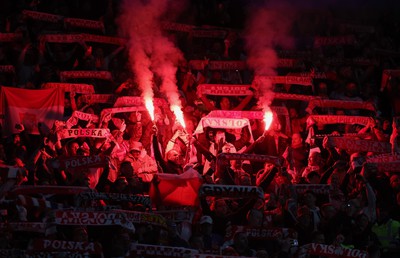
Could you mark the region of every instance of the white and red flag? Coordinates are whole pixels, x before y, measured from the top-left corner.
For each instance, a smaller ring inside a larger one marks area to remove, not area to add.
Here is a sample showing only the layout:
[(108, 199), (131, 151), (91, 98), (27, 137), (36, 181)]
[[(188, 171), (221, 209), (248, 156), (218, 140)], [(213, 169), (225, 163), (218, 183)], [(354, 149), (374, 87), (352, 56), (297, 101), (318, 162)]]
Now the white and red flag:
[(39, 134), (38, 127), (39, 122), (43, 124), (48, 128), (52, 127), (55, 120), (62, 120), (64, 109), (64, 91), (60, 89), (47, 89), (31, 90), (8, 87), (1, 87), (1, 100), (0, 113), (2, 117), (3, 132), (5, 136), (19, 132), (15, 126), (17, 124), (23, 124), (26, 132), (30, 134)]

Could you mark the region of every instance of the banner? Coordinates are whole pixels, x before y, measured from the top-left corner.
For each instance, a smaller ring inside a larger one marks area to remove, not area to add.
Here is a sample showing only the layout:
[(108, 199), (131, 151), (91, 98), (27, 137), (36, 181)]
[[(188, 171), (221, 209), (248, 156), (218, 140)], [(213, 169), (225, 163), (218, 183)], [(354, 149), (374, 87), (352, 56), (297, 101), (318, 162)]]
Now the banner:
[(94, 242), (80, 242), (60, 240), (50, 239), (32, 239), (28, 246), (28, 250), (33, 251), (44, 251), (49, 252), (53, 251), (62, 252), (66, 251), (70, 252), (94, 254), (102, 254), (102, 247), (100, 243)]
[(59, 136), (61, 139), (72, 138), (80, 137), (99, 138), (106, 138), (111, 135), (109, 129), (107, 128), (73, 128), (69, 129), (63, 129), (59, 131)]
[(293, 186), (297, 194), (303, 194), (307, 191), (311, 191), (315, 193), (316, 194), (324, 194), (328, 195), (332, 187), (330, 186), (332, 185), (320, 184), (295, 184), (291, 185)]
[(77, 169), (90, 168), (103, 168), (107, 166), (108, 166), (107, 156), (95, 155), (91, 155), (93, 156), (81, 156), (61, 157), (61, 156), (55, 159), (53, 159), (51, 163), (55, 169), (56, 168), (67, 169), (67, 170), (72, 171)]
[(15, 67), (12, 65), (0, 65), (0, 73), (15, 73)]
[(29, 18), (35, 20), (43, 21), (47, 22), (56, 23), (62, 20), (64, 16), (47, 13), (28, 10), (22, 10), (22, 13), (25, 18)]
[(73, 92), (77, 93), (90, 94), (95, 92), (94, 87), (93, 85), (88, 84), (68, 83), (58, 83), (48, 82), (50, 83), (46, 83), (42, 84), (42, 88), (46, 89), (55, 88), (60, 88), (64, 90), (64, 92)]
[(195, 134), (199, 134), (204, 132), (204, 128), (207, 127), (215, 128), (230, 129), (239, 129), (248, 126), (251, 133), (250, 123), (248, 119), (247, 118), (237, 119), (231, 118), (227, 118), (209, 117), (208, 116), (201, 118), (201, 119), (194, 133)]
[(166, 228), (167, 226), (165, 218), (157, 214), (124, 210), (98, 211), (75, 211), (59, 210), (55, 212), (55, 223), (61, 225), (87, 225), (98, 226), (119, 225), (126, 228), (130, 229), (134, 228), (133, 224), (149, 224)]
[(108, 114), (121, 113), (127, 113), (141, 111), (147, 111), (146, 107), (144, 106), (136, 106), (132, 107), (127, 107), (109, 108), (103, 109), (101, 112), (101, 119), (99, 120), (102, 120), (104, 116)]
[(130, 247), (129, 254), (128, 258), (129, 257), (135, 258), (140, 257), (169, 257), (167, 258), (174, 257), (197, 257), (194, 255), (198, 255), (198, 251), (194, 249), (191, 249), (179, 247), (152, 245), (132, 243)]
[[(241, 111), (221, 110), (213, 110), (209, 112), (208, 116), (212, 117), (227, 118), (233, 118), (237, 119), (244, 118), (255, 120), (263, 120), (264, 118), (264, 112), (262, 111)], [(279, 115), (284, 116), (288, 116), (288, 111), (286, 107), (274, 106), (270, 106), (271, 110), (277, 114), (279, 117)]]
[(0, 229), (3, 233), (6, 229), (11, 229), (12, 231), (21, 232), (31, 232), (44, 234), (45, 232), (47, 227), (46, 223), (40, 222), (12, 222), (8, 223), (0, 223)]
[(329, 140), (332, 145), (338, 148), (356, 152), (366, 152), (383, 153), (387, 153), (391, 152), (391, 144), (388, 142), (382, 142), (370, 140), (353, 139), (346, 137), (329, 137)]
[(318, 107), (325, 108), (349, 109), (351, 110), (354, 109), (362, 109), (371, 111), (376, 112), (376, 110), (374, 104), (370, 102), (358, 101), (350, 101), (338, 100), (318, 99), (314, 99), (309, 101), (309, 105), (306, 109), (307, 112), (311, 114), (314, 108)]
[(104, 31), (104, 25), (102, 21), (88, 20), (84, 19), (72, 18), (64, 18), (64, 24), (67, 26), (83, 28), (99, 30), (100, 31)]
[(22, 40), (23, 36), (22, 33), (0, 33), (0, 42), (14, 42)]
[(274, 93), (274, 99), (289, 100), (305, 101), (309, 101), (319, 97), (308, 95), (293, 94), (287, 93)]
[(377, 66), (379, 65), (379, 61), (377, 59), (361, 58), (325, 58), (324, 61), (327, 65), (334, 66)]
[(39, 208), (40, 210), (53, 209), (53, 210), (65, 208), (63, 204), (59, 203), (51, 202), (44, 199), (36, 198), (28, 196), (20, 195), (18, 195), (17, 203), (27, 208)]
[[(130, 96), (124, 96), (122, 97), (118, 97), (114, 104), (114, 107), (124, 107), (139, 106), (143, 106), (145, 105), (144, 101), (142, 97)], [(154, 106), (163, 107), (168, 107), (168, 104), (166, 100), (161, 98), (153, 98), (153, 102)]]
[(23, 125), (27, 134), (39, 134), (38, 123), (43, 123), (48, 128), (52, 128), (55, 120), (62, 120), (64, 109), (64, 92), (59, 89), (49, 89), (31, 90), (8, 87), (1, 87), (1, 101), (0, 114), (4, 115), (3, 126), (3, 132), (5, 136), (19, 132), (15, 125), (18, 124), (23, 124)]
[(195, 27), (196, 26), (184, 24), (167, 21), (165, 21), (161, 23), (161, 25), (163, 30), (179, 32), (183, 32), (188, 33), (192, 31)]
[(220, 29), (207, 29), (195, 28), (191, 31), (191, 35), (196, 38), (215, 38), (224, 39), (228, 33), (226, 30)]
[(115, 95), (113, 94), (89, 94), (85, 95), (82, 95), (82, 101), (86, 103), (91, 103), (91, 104), (95, 103), (106, 104), (113, 104), (115, 101)]
[(146, 207), (151, 207), (151, 201), (149, 196), (139, 195), (128, 194), (118, 193), (101, 193), (95, 192), (91, 191), (93, 192), (82, 192), (77, 196), (80, 198), (84, 200), (101, 200), (122, 201), (126, 201), (131, 202), (137, 204), (141, 204), (145, 206)]
[(352, 24), (344, 23), (339, 25), (342, 31), (348, 32), (351, 33), (355, 33), (360, 34), (365, 33), (372, 34), (376, 32), (376, 28), (373, 26), (364, 25)]
[(189, 64), (190, 69), (195, 70), (204, 70), (205, 66), (210, 70), (243, 70), (247, 69), (247, 66), (246, 61), (208, 61), (208, 62), (207, 66), (204, 62), (204, 60), (191, 60), (190, 59)]
[(69, 79), (85, 78), (96, 79), (107, 80), (111, 81), (112, 80), (112, 76), (110, 72), (108, 71), (61, 71), (60, 74), (60, 79), (61, 81), (65, 81)]
[(122, 38), (106, 36), (90, 34), (43, 34), (39, 36), (40, 44), (43, 45), (47, 42), (54, 43), (79, 43), (83, 41), (86, 42), (94, 42), (107, 44), (120, 45), (124, 45), (127, 41), (126, 39)]
[(264, 198), (264, 193), (262, 189), (262, 188), (254, 186), (227, 185), (226, 185), (203, 184), (200, 188), (199, 195), (202, 196), (213, 196), (217, 197), (238, 198)]
[(312, 79), (311, 77), (295, 76), (265, 76), (262, 78), (268, 79), (270, 80), (272, 84), (293, 84), (307, 86), (312, 86)]
[(41, 185), (36, 185), (34, 186), (16, 186), (11, 192), (11, 194), (20, 195), (41, 194), (47, 194), (66, 195), (76, 195), (82, 192), (92, 190), (88, 187), (68, 186), (63, 186)]
[(340, 258), (338, 257), (345, 258), (343, 257), (360, 258), (368, 258), (368, 254), (367, 251), (356, 249), (344, 248), (340, 246), (329, 245), (314, 243), (310, 243), (303, 247), (306, 248), (308, 254), (313, 255), (328, 257), (335, 257)]
[(206, 95), (227, 96), (238, 96), (249, 95), (253, 95), (253, 92), (249, 90), (250, 86), (251, 85), (245, 85), (225, 84), (200, 84), (197, 88), (197, 94), (200, 95)]
[(282, 166), (284, 160), (278, 157), (265, 155), (253, 154), (233, 153), (220, 153), (222, 154), (218, 154), (217, 158), (219, 159), (236, 160), (247, 160), (257, 162), (263, 162), (263, 163), (267, 162), (275, 165), (276, 166)]
[(333, 36), (319, 37), (315, 37), (314, 40), (314, 47), (316, 48), (326, 46), (348, 45), (352, 45), (356, 44), (356, 39), (354, 35), (344, 35), (342, 36)]
[(319, 125), (334, 124), (354, 124), (367, 125), (369, 121), (374, 118), (362, 116), (357, 116), (337, 115), (310, 115), (307, 120), (307, 124), (310, 124), (315, 123)]

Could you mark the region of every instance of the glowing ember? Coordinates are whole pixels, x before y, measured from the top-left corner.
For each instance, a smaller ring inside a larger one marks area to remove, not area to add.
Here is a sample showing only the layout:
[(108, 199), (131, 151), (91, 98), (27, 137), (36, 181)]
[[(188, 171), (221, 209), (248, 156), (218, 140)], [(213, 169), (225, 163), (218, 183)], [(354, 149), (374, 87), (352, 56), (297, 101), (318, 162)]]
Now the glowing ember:
[(266, 111), (264, 114), (265, 132), (266, 131), (270, 128), (270, 126), (273, 120), (273, 113), (270, 111)]
[(154, 107), (152, 99), (145, 99), (145, 105), (148, 111), (152, 121), (154, 121), (154, 116), (155, 118), (154, 111)]
[(180, 107), (176, 105), (172, 105), (171, 108), (171, 109), (175, 115), (175, 116), (177, 120), (183, 127), (184, 129), (185, 127), (185, 123), (183, 113)]

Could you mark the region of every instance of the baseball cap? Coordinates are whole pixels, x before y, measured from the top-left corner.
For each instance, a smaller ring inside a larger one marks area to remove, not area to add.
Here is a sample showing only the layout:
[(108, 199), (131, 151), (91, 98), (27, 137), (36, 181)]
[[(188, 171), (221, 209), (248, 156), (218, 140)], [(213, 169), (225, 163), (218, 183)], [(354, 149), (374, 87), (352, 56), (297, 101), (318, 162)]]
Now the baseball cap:
[(206, 223), (213, 224), (213, 219), (209, 216), (202, 216), (200, 220), (200, 224), (202, 224)]

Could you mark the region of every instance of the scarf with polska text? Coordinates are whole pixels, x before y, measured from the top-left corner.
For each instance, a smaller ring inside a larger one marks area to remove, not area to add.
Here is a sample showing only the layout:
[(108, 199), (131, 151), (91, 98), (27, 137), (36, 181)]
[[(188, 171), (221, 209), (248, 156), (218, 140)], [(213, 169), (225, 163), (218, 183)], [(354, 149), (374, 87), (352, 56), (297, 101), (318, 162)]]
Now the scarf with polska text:
[(65, 81), (69, 79), (85, 78), (96, 79), (106, 80), (110, 81), (112, 80), (112, 76), (110, 72), (108, 71), (61, 71), (60, 74), (60, 79), (61, 81)]
[(93, 85), (87, 84), (69, 83), (65, 83), (47, 82), (49, 83), (45, 83), (40, 86), (44, 89), (51, 88), (61, 88), (65, 91), (63, 92), (73, 92), (87, 94), (91, 94), (95, 92), (94, 87)]
[(316, 107), (327, 108), (349, 109), (351, 110), (354, 109), (363, 109), (371, 111), (376, 112), (376, 109), (373, 103), (369, 102), (359, 101), (348, 101), (340, 100), (320, 99), (314, 99), (309, 101), (308, 108), (307, 106), (306, 110), (310, 115)]

